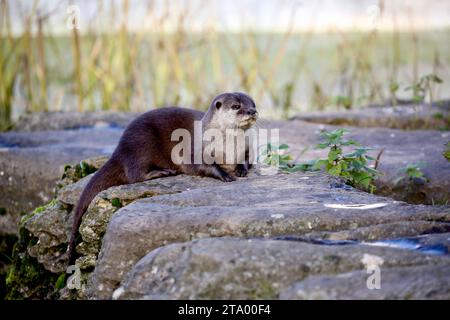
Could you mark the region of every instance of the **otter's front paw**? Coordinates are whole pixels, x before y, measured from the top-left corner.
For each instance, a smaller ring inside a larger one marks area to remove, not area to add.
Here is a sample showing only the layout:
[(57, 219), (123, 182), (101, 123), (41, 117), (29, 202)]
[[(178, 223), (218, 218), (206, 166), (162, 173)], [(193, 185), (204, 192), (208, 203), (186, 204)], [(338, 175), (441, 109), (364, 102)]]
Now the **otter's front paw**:
[(246, 166), (241, 164), (240, 164), (236, 166), (235, 171), (236, 176), (241, 177), (246, 177), (248, 173), (248, 170)]
[(223, 171), (220, 176), (220, 180), (222, 180), (224, 182), (231, 182), (236, 180), (237, 179), (228, 173), (224, 171)]

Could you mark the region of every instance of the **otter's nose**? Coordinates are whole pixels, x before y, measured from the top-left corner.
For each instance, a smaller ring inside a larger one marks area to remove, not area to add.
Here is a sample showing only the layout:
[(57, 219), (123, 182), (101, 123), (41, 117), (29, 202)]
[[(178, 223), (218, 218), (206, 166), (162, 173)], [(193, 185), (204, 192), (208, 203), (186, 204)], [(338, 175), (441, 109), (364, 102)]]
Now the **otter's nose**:
[(249, 109), (247, 113), (250, 115), (255, 115), (257, 113), (256, 109), (251, 109), (250, 111)]

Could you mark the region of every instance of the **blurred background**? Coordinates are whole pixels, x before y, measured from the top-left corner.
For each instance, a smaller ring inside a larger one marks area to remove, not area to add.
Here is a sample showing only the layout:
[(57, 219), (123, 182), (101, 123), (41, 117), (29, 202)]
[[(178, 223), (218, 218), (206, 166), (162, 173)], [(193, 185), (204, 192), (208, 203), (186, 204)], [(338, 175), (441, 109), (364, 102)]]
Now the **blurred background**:
[[(67, 110), (80, 112), (98, 110), (143, 111), (166, 105), (181, 105), (205, 110), (214, 95), (229, 90), (245, 91), (255, 98), (263, 117), (281, 119), (303, 111), (337, 109), (352, 109), (371, 104), (396, 104), (406, 100), (448, 99), (450, 91), (450, 1), (348, 0), (333, 1), (281, 0), (146, 0), (71, 1), (63, 0), (0, 0), (0, 130), (5, 130), (24, 112)], [(420, 95), (419, 85), (427, 86), (428, 95)], [(429, 76), (427, 81), (420, 83), (424, 76)]]

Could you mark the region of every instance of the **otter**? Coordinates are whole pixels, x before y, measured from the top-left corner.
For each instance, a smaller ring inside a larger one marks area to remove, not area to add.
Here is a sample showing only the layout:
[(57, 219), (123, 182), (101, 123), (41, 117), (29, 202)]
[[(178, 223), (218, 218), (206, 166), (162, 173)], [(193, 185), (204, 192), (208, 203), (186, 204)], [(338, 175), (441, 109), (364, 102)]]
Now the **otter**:
[(157, 178), (178, 174), (183, 174), (216, 178), (224, 182), (230, 182), (236, 180), (235, 176), (245, 177), (251, 165), (248, 158), (248, 148), (245, 149), (245, 160), (234, 165), (195, 163), (196, 162), (176, 164), (171, 158), (172, 150), (177, 143), (170, 138), (175, 129), (185, 129), (194, 137), (194, 121), (201, 121), (203, 129), (217, 129), (223, 132), (227, 129), (237, 129), (248, 130), (257, 120), (257, 112), (255, 103), (251, 97), (244, 93), (234, 92), (220, 94), (213, 99), (206, 113), (196, 110), (178, 107), (167, 107), (149, 111), (139, 116), (128, 125), (122, 135), (117, 146), (109, 160), (94, 174), (82, 192), (75, 210), (68, 248), (65, 256), (71, 264), (74, 260), (76, 236), (83, 216), (91, 202), (98, 193), (113, 186), (135, 183)]

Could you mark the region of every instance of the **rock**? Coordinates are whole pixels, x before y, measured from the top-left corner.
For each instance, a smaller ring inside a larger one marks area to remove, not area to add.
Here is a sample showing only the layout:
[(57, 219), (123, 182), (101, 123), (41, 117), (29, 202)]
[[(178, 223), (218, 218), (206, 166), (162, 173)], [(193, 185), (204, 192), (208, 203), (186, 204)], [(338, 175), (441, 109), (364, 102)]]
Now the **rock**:
[[(81, 255), (76, 264), (83, 270), (94, 268), (102, 239), (111, 216), (120, 208), (127, 205), (136, 199), (166, 194), (172, 194), (199, 187), (206, 187), (217, 182), (211, 179), (181, 175), (164, 179), (157, 179), (136, 184), (113, 187), (100, 193), (95, 197), (84, 216), (79, 231), (82, 241), (76, 249)], [(68, 184), (59, 190), (57, 198), (48, 204), (35, 210), (30, 214), (24, 217), (21, 224), (37, 241), (27, 249), (29, 255), (37, 259), (39, 263), (43, 265), (45, 269), (54, 273), (59, 273), (64, 271), (66, 267), (60, 256), (66, 249), (72, 223), (73, 210), (84, 187), (93, 175), (89, 175), (72, 184)], [(86, 165), (91, 165), (94, 169), (99, 167), (104, 162), (105, 157), (85, 160)], [(65, 185), (65, 180), (74, 181), (76, 177), (75, 170), (66, 171), (67, 177), (60, 182)]]
[(443, 129), (448, 130), (450, 127), (450, 101), (438, 101), (431, 106), (426, 104), (416, 105), (410, 104), (395, 106), (373, 106), (345, 111), (323, 112), (316, 112), (304, 113), (296, 115), (292, 119), (316, 123), (341, 126), (368, 127), (381, 127), (412, 130), (421, 129)]
[(70, 227), (72, 223), (72, 217), (69, 210), (64, 205), (57, 201), (52, 201), (47, 205), (37, 209), (31, 214), (24, 217), (22, 221), (22, 226), (38, 239), (35, 243), (27, 248), (27, 253), (32, 257), (36, 258), (39, 263), (43, 265), (45, 269), (56, 274), (65, 270), (57, 264), (59, 256), (64, 248), (61, 246), (68, 242), (68, 236), (70, 233)]
[[(286, 235), (305, 235), (315, 232), (356, 232), (360, 228), (366, 228), (382, 224), (410, 223), (410, 229), (425, 231), (429, 229), (414, 225), (418, 222), (437, 223), (444, 231), (449, 229), (439, 224), (447, 224), (450, 220), (450, 208), (406, 204), (352, 189), (336, 188), (338, 180), (320, 173), (297, 173), (272, 176), (254, 176), (231, 183), (223, 183), (216, 181), (211, 185), (174, 194), (158, 196), (137, 200), (116, 212), (109, 223), (103, 239), (98, 261), (88, 286), (89, 296), (104, 299), (111, 298), (113, 292), (119, 285), (126, 273), (132, 269), (135, 263), (150, 251), (172, 243), (189, 241), (198, 238), (231, 236), (236, 237), (262, 237), (267, 238)], [(390, 235), (380, 231), (377, 238), (374, 230), (374, 237), (379, 240)], [(374, 205), (354, 209), (350, 204)]]
[(28, 248), (32, 247), (38, 240), (31, 235), (25, 228), (21, 228), (19, 238), (12, 250), (12, 258), (9, 262), (8, 270), (6, 278), (6, 295), (5, 299), (9, 300), (38, 299), (55, 299), (59, 296), (56, 288), (61, 275), (53, 273), (45, 269), (43, 265), (38, 262), (36, 258), (31, 257), (28, 253)]
[(52, 130), (56, 131), (67, 130), (73, 130), (83, 128), (88, 128), (93, 127), (98, 129), (111, 128), (124, 128), (139, 114), (130, 112), (103, 112), (98, 111), (94, 112), (35, 112), (22, 115), (14, 125), (13, 130), (16, 131), (28, 132), (33, 131), (45, 131)]
[(401, 238), (424, 234), (443, 233), (450, 231), (450, 226), (447, 222), (431, 221), (400, 221), (396, 222), (384, 223), (374, 225), (341, 231), (333, 232), (323, 231), (307, 233), (302, 240), (307, 241), (311, 239), (317, 240), (318, 239), (336, 241), (344, 240), (367, 241), (371, 241), (379, 239), (397, 238)]
[(288, 288), (284, 289), (280, 294), (280, 298), (285, 300), (292, 299), (324, 299), (328, 300), (333, 299), (349, 299), (353, 300), (374, 299), (390, 300), (395, 299), (402, 299), (406, 300), (417, 299), (430, 299), (434, 300), (438, 299), (447, 300), (450, 298), (450, 282), (449, 263), (447, 262), (442, 264), (405, 267), (381, 268), (381, 289), (368, 290), (366, 284), (368, 275), (367, 271), (356, 271), (345, 273), (341, 273), (334, 275), (318, 275), (310, 276)]
[[(134, 266), (136, 262), (153, 250), (170, 244), (208, 237), (221, 237), (225, 236), (273, 239), (280, 237), (293, 238), (292, 244), (302, 243), (319, 247), (320, 241), (338, 239), (383, 242), (369, 246), (375, 251), (379, 245), (393, 245), (382, 241), (397, 236), (416, 236), (426, 232), (449, 232), (450, 208), (411, 205), (372, 195), (350, 188), (340, 188), (339, 180), (321, 173), (280, 174), (275, 176), (264, 176), (258, 171), (233, 183), (223, 183), (217, 180), (183, 175), (158, 179), (137, 184), (114, 187), (100, 193), (93, 201), (84, 217), (80, 228), (81, 240), (76, 250), (80, 255), (76, 263), (81, 270), (81, 276), (84, 284), (76, 293), (65, 288), (58, 293), (61, 298), (111, 298), (114, 290), (118, 288), (124, 277)], [(19, 261), (30, 263), (38, 279), (54, 279), (44, 285), (29, 279), (42, 290), (46, 286), (53, 297), (55, 282), (64, 268), (59, 258), (66, 248), (72, 217), (72, 211), (77, 198), (70, 194), (79, 194), (91, 175), (72, 184), (63, 182), (79, 180), (79, 170), (72, 167), (67, 169), (56, 199), (23, 218), (21, 225), (28, 235), (22, 246), (24, 250), (14, 255), (13, 271), (8, 278), (14, 279), (12, 292), (22, 292), (23, 297), (33, 297), (33, 287), (18, 270), (27, 270)], [(445, 233), (433, 243), (425, 244), (421, 238), (420, 246), (432, 246), (445, 244)], [(105, 158), (86, 161), (86, 168), (97, 168)], [(373, 208), (363, 206), (356, 209), (348, 204), (372, 204)], [(417, 245), (418, 240), (408, 239)]]
[[(76, 264), (81, 270), (83, 285), (78, 291), (65, 289), (55, 292), (65, 282), (60, 273), (66, 271), (59, 258), (66, 247), (74, 208), (82, 190), (92, 175), (106, 160), (107, 156), (87, 160), (77, 165), (62, 166), (67, 163), (76, 163), (89, 155), (110, 154), (121, 133), (120, 129), (90, 129), (25, 133), (10, 132), (0, 135), (1, 152), (0, 187), (6, 192), (0, 196), (0, 207), (14, 208), (14, 203), (4, 202), (8, 197), (23, 205), (23, 201), (35, 203), (48, 203), (22, 218), (20, 244), (14, 254), (12, 270), (7, 277), (14, 297), (36, 298), (51, 297), (58, 293), (60, 298), (93, 298), (110, 299), (114, 296), (119, 298), (198, 297), (214, 296), (224, 290), (233, 297), (297, 297), (297, 287), (311, 277), (332, 277), (338, 283), (340, 275), (365, 273), (360, 264), (350, 260), (364, 253), (379, 254), (387, 261), (389, 279), (397, 279), (402, 275), (412, 280), (414, 272), (428, 272), (427, 276), (417, 280), (412, 288), (423, 286), (413, 297), (445, 297), (447, 278), (440, 270), (448, 263), (448, 257), (438, 257), (408, 250), (444, 255), (449, 252), (450, 206), (413, 205), (362, 192), (347, 186), (340, 180), (319, 172), (269, 175), (257, 170), (233, 183), (223, 183), (217, 180), (183, 175), (110, 188), (98, 194), (89, 207), (80, 227), (80, 241), (77, 246), (78, 257)], [(380, 128), (350, 128), (352, 137), (377, 150), (385, 148), (379, 169), (386, 174), (377, 182), (378, 192), (385, 194), (393, 193), (395, 198), (415, 202), (445, 204), (450, 189), (446, 178), (450, 165), (442, 155), (449, 132), (429, 131), (408, 131)], [(317, 144), (319, 130), (337, 128), (298, 121), (271, 121), (267, 126), (280, 128), (280, 142), (290, 144), (292, 153), (301, 161), (324, 156), (323, 151), (303, 148)], [(260, 273), (256, 282), (245, 281), (238, 287), (215, 289), (220, 283), (220, 271), (216, 276), (214, 269), (224, 263), (224, 277), (228, 275), (238, 283), (243, 275), (238, 266), (245, 267), (245, 259), (252, 271), (261, 268), (298, 273), (300, 277)], [(408, 179), (397, 181), (401, 166), (426, 160), (421, 169), (430, 181), (410, 188)], [(378, 296), (409, 297), (406, 283), (401, 283)], [(0, 228), (16, 228), (2, 222), (20, 219), (0, 210)], [(155, 275), (146, 269), (153, 263), (149, 256), (160, 257), (158, 268), (164, 271)], [(190, 249), (209, 247), (206, 256), (186, 256)], [(345, 298), (363, 281), (356, 280), (337, 296)], [(199, 281), (192, 291), (185, 290), (192, 265), (192, 276)], [(324, 297), (334, 295), (321, 279), (311, 283), (323, 286)], [(240, 259), (236, 270), (231, 267), (232, 262), (227, 260), (227, 253)], [(425, 283), (428, 279), (432, 285), (441, 281), (434, 293)], [(212, 273), (204, 274), (200, 269), (202, 260)], [(204, 285), (210, 276), (213, 282), (210, 292)], [(153, 280), (161, 275), (170, 276), (158, 284)], [(256, 246), (248, 246), (243, 238), (252, 238)], [(271, 258), (277, 250), (280, 264)], [(233, 237), (237, 239), (203, 239), (215, 237)], [(170, 285), (167, 279), (176, 278), (181, 280)], [(300, 264), (313, 269), (294, 269)], [(306, 291), (305, 299), (314, 293)], [(210, 261), (221, 261), (217, 266)], [(289, 244), (277, 248), (279, 243)], [(288, 262), (295, 263), (292, 270)], [(28, 278), (28, 268), (33, 271)]]
[[(375, 181), (378, 194), (392, 197), (395, 199), (412, 203), (437, 204), (445, 204), (450, 203), (450, 164), (442, 154), (445, 149), (445, 144), (450, 140), (450, 132), (425, 130), (406, 131), (394, 129), (380, 128), (364, 128), (346, 127), (350, 132), (347, 136), (359, 142), (364, 146), (375, 149), (370, 153), (376, 157), (380, 150), (384, 150), (381, 156), (378, 169), (384, 174)], [(326, 150), (313, 148), (320, 142), (319, 135), (322, 129), (333, 130), (339, 127), (313, 124), (301, 121), (274, 121), (267, 124), (267, 128), (280, 128), (280, 143), (285, 143), (290, 146), (290, 150), (297, 162), (301, 162), (324, 157), (328, 154)], [(402, 170), (409, 164), (418, 165), (427, 179), (425, 183), (408, 178)]]
[(88, 129), (75, 131), (43, 131), (28, 133), (9, 132), (0, 134), (0, 190), (0, 208), (5, 208), (7, 214), (0, 215), (0, 234), (17, 233), (17, 226), (21, 213), (31, 211), (35, 208), (49, 202), (54, 197), (56, 181), (64, 174), (64, 165), (75, 163), (92, 156), (109, 155), (113, 150), (121, 134), (121, 130), (114, 129), (96, 130)]
[[(409, 251), (360, 245), (344, 246), (322, 246), (296, 242), (255, 239), (250, 240), (226, 238), (196, 240), (191, 242), (171, 244), (154, 250), (141, 259), (132, 269), (114, 295), (116, 299), (242, 299), (311, 298), (321, 297), (338, 299), (347, 298), (393, 297), (398, 298), (433, 298), (450, 299), (450, 276), (444, 269), (450, 267), (450, 259), (446, 257), (432, 257)], [(369, 275), (364, 270), (367, 256), (380, 262), (382, 287), (378, 295), (367, 287), (366, 282)], [(419, 271), (427, 271), (428, 275), (424, 277), (416, 277)], [(332, 293), (327, 295), (322, 294), (327, 289)], [(293, 289), (286, 289), (295, 284)], [(333, 279), (330, 284), (327, 279)]]
[(90, 269), (94, 267), (97, 260), (97, 256), (100, 250), (102, 239), (106, 231), (107, 226), (113, 214), (119, 209), (126, 206), (137, 199), (151, 197), (161, 195), (168, 195), (178, 193), (187, 190), (202, 187), (207, 187), (214, 184), (214, 180), (206, 178), (179, 175), (170, 179), (157, 179), (137, 184), (114, 187), (102, 192), (93, 200), (86, 213), (80, 226), (80, 234), (82, 237), (82, 243), (77, 247), (77, 251), (83, 255), (76, 261), (81, 269)]
[[(354, 132), (351, 137), (376, 150), (385, 149), (380, 159), (379, 170), (385, 174), (377, 178), (376, 185), (378, 189), (377, 193), (412, 203), (437, 204), (450, 204), (450, 163), (441, 155), (445, 149), (445, 143), (450, 140), (450, 131), (444, 132), (426, 130), (407, 131), (369, 128)], [(402, 171), (408, 164), (418, 165), (428, 181), (421, 183), (407, 177)]]

